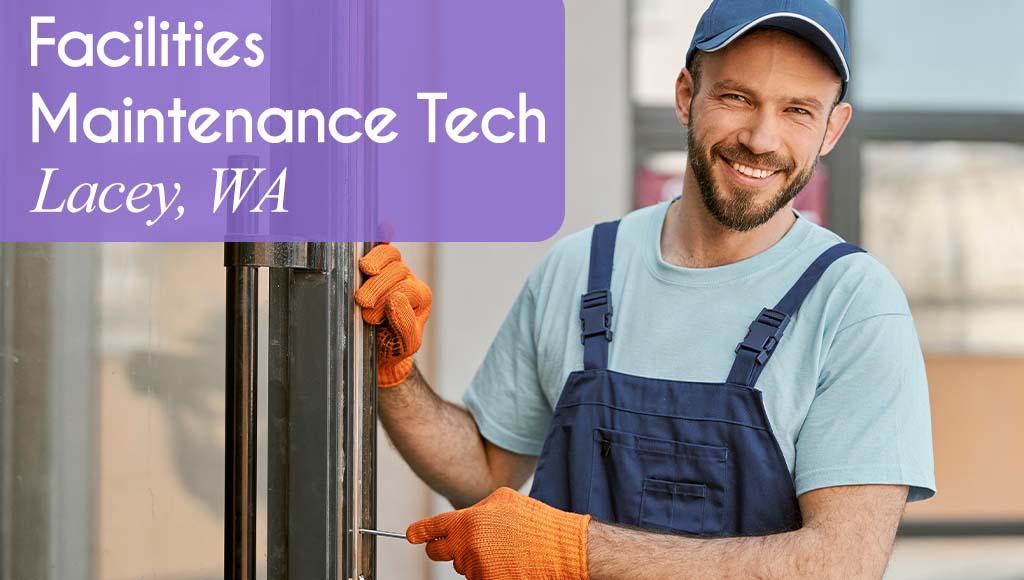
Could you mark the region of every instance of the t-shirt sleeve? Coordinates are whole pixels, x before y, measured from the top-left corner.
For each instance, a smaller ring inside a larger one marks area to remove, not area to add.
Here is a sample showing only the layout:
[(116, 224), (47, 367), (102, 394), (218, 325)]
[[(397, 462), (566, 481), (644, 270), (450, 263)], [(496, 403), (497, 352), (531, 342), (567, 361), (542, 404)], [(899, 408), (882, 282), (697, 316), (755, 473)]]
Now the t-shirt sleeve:
[(795, 482), (798, 494), (824, 487), (863, 484), (890, 484), (911, 486), (908, 501), (926, 500), (935, 494), (935, 488), (928, 389), (922, 353), (910, 313), (878, 314), (838, 329), (824, 361), (815, 396), (796, 442)]
[(520, 292), (463, 397), (463, 402), (474, 418), (483, 437), (497, 446), (515, 453), (539, 456), (553, 412), (543, 392), (537, 365), (537, 348), (535, 330), (536, 305), (533, 291), (528, 282)]

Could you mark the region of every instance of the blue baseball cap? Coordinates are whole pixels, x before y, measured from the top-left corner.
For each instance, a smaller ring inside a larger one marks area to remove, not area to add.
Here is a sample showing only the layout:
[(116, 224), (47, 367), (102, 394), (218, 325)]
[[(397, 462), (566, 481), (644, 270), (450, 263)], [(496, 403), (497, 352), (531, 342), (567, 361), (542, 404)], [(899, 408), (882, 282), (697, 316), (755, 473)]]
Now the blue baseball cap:
[(751, 30), (767, 28), (783, 30), (810, 42), (820, 50), (834, 66), (842, 81), (840, 100), (845, 98), (850, 77), (848, 36), (845, 22), (839, 12), (825, 0), (714, 0), (699, 21), (686, 57), (686, 66), (690, 67), (692, 58), (696, 51), (711, 52), (721, 49)]

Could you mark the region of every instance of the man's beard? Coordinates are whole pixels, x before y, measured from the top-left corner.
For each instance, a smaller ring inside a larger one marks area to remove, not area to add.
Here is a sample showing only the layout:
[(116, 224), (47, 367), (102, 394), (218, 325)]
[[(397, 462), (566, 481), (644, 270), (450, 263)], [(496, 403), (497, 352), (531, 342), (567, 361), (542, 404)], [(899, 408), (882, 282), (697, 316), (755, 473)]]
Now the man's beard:
[(742, 164), (777, 170), (785, 176), (793, 172), (793, 162), (774, 154), (754, 155), (743, 145), (727, 146), (720, 144), (708, 148), (697, 142), (695, 125), (691, 123), (688, 133), (688, 155), (703, 203), (710, 214), (723, 226), (741, 232), (749, 231), (765, 223), (797, 196), (810, 179), (820, 157), (816, 157), (814, 163), (806, 170), (790, 177), (773, 199), (761, 204), (755, 204), (756, 191), (731, 185), (731, 196), (726, 196), (716, 184), (712, 171), (713, 165), (720, 156)]

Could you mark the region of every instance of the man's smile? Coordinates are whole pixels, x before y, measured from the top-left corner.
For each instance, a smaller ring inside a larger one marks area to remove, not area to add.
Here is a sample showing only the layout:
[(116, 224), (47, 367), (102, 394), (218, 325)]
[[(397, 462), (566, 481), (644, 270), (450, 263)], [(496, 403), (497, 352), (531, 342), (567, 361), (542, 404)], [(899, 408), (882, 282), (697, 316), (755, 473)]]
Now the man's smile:
[(719, 160), (732, 180), (743, 186), (761, 188), (774, 184), (777, 176), (782, 171), (774, 169), (755, 167), (730, 160), (723, 156), (719, 156)]

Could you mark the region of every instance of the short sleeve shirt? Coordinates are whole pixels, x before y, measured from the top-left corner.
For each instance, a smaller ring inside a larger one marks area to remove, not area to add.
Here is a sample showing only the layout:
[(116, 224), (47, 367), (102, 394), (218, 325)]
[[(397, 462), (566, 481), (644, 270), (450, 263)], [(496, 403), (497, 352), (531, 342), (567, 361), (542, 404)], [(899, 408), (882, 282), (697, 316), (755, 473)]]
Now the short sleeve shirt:
[[(758, 381), (768, 417), (799, 494), (823, 487), (860, 484), (899, 484), (911, 486), (909, 501), (931, 498), (935, 490), (928, 391), (922, 352), (904, 292), (886, 268), (871, 255), (860, 253), (841, 258), (829, 268), (797, 312)], [(841, 240), (837, 235), (798, 216), (794, 225), (773, 247), (740, 262), (712, 268), (682, 268), (663, 261), (660, 250), (660, 237), (669, 201), (632, 212), (622, 219), (617, 237), (611, 288), (614, 311), (608, 368), (633, 375), (699, 382), (724, 382), (734, 359), (734, 350), (761, 309), (774, 306), (818, 255)], [(539, 455), (567, 375), (584, 367), (579, 318), (580, 297), (586, 290), (592, 227), (561, 239), (531, 272), (463, 398), (485, 439), (515, 453)]]

